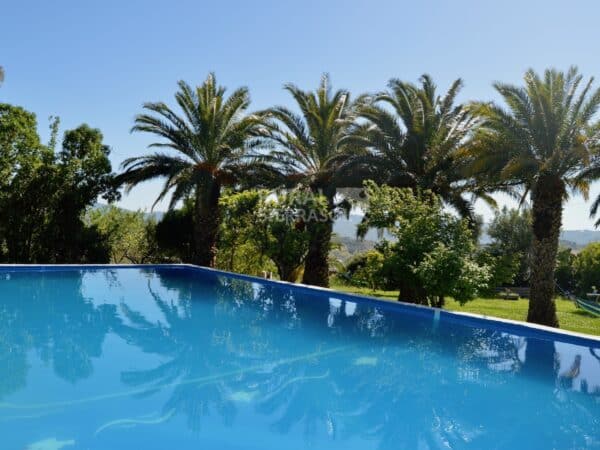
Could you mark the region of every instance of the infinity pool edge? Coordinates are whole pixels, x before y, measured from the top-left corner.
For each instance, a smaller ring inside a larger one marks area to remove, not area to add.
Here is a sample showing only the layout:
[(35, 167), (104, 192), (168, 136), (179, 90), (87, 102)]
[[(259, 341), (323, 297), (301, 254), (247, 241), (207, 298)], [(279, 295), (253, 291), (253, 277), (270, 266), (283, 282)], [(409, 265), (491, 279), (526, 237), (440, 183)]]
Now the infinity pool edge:
[(91, 270), (100, 269), (182, 269), (219, 274), (233, 278), (269, 285), (269, 284), (312, 293), (324, 293), (364, 304), (378, 305), (384, 309), (398, 313), (405, 312), (422, 315), (430, 315), (432, 319), (437, 320), (443, 318), (464, 326), (474, 327), (481, 326), (507, 332), (518, 332), (526, 337), (557, 340), (568, 343), (586, 346), (600, 346), (600, 336), (559, 329), (542, 325), (466, 312), (454, 311), (397, 301), (391, 301), (371, 296), (340, 291), (334, 289), (270, 279), (184, 263), (170, 263), (168, 264), (0, 264), (0, 273), (9, 269), (20, 271), (44, 272), (65, 269), (73, 270), (80, 269)]

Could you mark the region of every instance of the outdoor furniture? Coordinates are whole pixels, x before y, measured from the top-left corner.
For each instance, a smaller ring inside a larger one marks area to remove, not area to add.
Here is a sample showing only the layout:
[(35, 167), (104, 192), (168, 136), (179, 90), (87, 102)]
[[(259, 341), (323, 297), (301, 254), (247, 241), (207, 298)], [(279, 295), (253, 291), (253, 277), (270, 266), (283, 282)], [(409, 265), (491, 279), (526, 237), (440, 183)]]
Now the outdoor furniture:
[(600, 317), (600, 306), (597, 302), (593, 301), (576, 298), (575, 299), (576, 305), (580, 308), (589, 313), (596, 316)]
[(499, 297), (506, 300), (517, 300), (520, 298), (519, 294), (516, 293), (508, 290), (506, 290), (499, 293)]

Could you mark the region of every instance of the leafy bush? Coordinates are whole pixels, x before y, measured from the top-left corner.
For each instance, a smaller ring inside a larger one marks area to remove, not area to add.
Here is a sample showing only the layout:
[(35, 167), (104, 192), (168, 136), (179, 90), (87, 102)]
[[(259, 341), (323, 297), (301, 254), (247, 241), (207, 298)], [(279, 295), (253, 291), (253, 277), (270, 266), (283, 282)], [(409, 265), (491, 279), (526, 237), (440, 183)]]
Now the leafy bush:
[(373, 290), (378, 289), (386, 289), (388, 286), (386, 277), (384, 275), (383, 269), (385, 260), (383, 254), (376, 250), (371, 250), (355, 256), (347, 263), (340, 277), (346, 282), (352, 285), (360, 287), (367, 287)]
[(96, 228), (107, 244), (111, 263), (124, 263), (143, 264), (162, 260), (156, 240), (156, 223), (152, 218), (148, 217), (141, 211), (129, 211), (113, 206), (102, 208), (97, 208), (88, 212), (86, 220), (90, 225)]
[(65, 132), (60, 150), (56, 151), (59, 121), (55, 118), (52, 122), (50, 144), (44, 145), (40, 142), (35, 115), (19, 107), (0, 103), (0, 260), (7, 262), (30, 263), (95, 263), (108, 262), (108, 250), (96, 227), (87, 225), (83, 219), (85, 211), (101, 197), (109, 201), (117, 199), (119, 195), (115, 187), (109, 156), (111, 150), (103, 142), (102, 132), (84, 124)]
[(168, 259), (181, 262), (191, 262), (194, 250), (193, 225), (193, 202), (189, 199), (184, 202), (182, 208), (168, 211), (157, 224), (155, 232), (157, 244), (161, 253)]
[(490, 277), (487, 288), (480, 294), (491, 296), (495, 294), (494, 288), (501, 286), (512, 286), (519, 272), (521, 255), (517, 254), (498, 254), (488, 247), (482, 247), (477, 253), (476, 258), (479, 264), (489, 267)]
[(577, 288), (580, 294), (582, 295), (591, 291), (593, 286), (600, 287), (600, 242), (595, 242), (586, 246), (577, 256), (575, 262), (575, 274), (577, 282)]
[(530, 209), (509, 209), (505, 207), (497, 213), (489, 225), (487, 231), (492, 241), (485, 250), (496, 259), (493, 263), (494, 273), (493, 281), (494, 287), (502, 285), (511, 285), (524, 286), (529, 284), (532, 239), (533, 235), (531, 226), (532, 222), (532, 215)]
[(570, 248), (563, 248), (558, 251), (556, 269), (555, 274), (556, 282), (561, 289), (571, 292), (577, 289), (576, 266), (577, 257)]
[(466, 220), (462, 220), (444, 210), (439, 197), (429, 192), (415, 193), (409, 189), (399, 189), (386, 186), (378, 186), (373, 182), (367, 181), (365, 185), (365, 191), (368, 202), (365, 218), (359, 227), (359, 233), (364, 235), (369, 228), (386, 229), (397, 240), (393, 241), (384, 240), (376, 247), (384, 256), (382, 273), (392, 284), (400, 290), (400, 300), (442, 307), (445, 296), (453, 296), (461, 303), (473, 298), (482, 290), (486, 288), (490, 278), (489, 266), (476, 262), (476, 245)]
[(301, 275), (309, 247), (310, 235), (306, 225), (308, 221), (328, 216), (327, 201), (323, 196), (307, 195), (303, 190), (295, 190), (288, 193), (270, 196), (266, 191), (251, 190), (240, 193), (232, 193), (222, 197), (220, 203), (222, 218), (219, 237), (219, 251), (217, 257), (217, 267), (238, 272), (259, 274), (263, 271), (270, 272), (276, 270), (280, 279), (287, 281), (296, 281)]
[(256, 243), (255, 236), (259, 210), (267, 195), (266, 191), (249, 190), (242, 192), (230, 192), (221, 196), (219, 203), (221, 215), (221, 222), (219, 230), (217, 258), (217, 267), (225, 270), (244, 273), (252, 275), (261, 275), (263, 271), (270, 272), (276, 269)]

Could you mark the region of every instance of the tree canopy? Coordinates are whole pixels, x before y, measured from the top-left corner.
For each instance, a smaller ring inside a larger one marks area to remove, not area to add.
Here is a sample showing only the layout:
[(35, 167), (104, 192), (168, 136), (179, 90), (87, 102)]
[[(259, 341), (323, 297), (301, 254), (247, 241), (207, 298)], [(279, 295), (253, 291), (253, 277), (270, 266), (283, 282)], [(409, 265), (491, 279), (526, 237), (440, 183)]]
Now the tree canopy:
[(368, 204), (364, 219), (358, 230), (364, 235), (368, 228), (385, 229), (396, 239), (392, 241), (384, 240), (377, 247), (384, 256), (383, 270), (394, 285), (400, 289), (400, 300), (414, 303), (429, 304), (433, 306), (444, 306), (444, 297), (451, 296), (461, 302), (471, 299), (487, 287), (490, 276), (488, 267), (477, 263), (475, 256), (476, 246), (466, 220), (458, 218), (450, 213), (443, 210), (440, 198), (428, 191), (416, 193), (410, 189), (403, 189), (381, 186), (371, 181), (364, 183)]
[(132, 131), (152, 134), (160, 140), (150, 144), (149, 148), (166, 150), (126, 159), (123, 163), (123, 171), (116, 180), (129, 190), (140, 183), (154, 179), (165, 179), (163, 188), (157, 198), (157, 203), (171, 193), (170, 209), (180, 201), (191, 195), (195, 195), (193, 261), (201, 265), (214, 266), (219, 223), (219, 200), (222, 186), (233, 186), (245, 179), (253, 179), (258, 165), (248, 163), (246, 142), (258, 134), (263, 123), (262, 115), (247, 113), (250, 103), (249, 90), (244, 87), (236, 89), (227, 97), (225, 88), (217, 83), (214, 74), (209, 74), (203, 84), (194, 88), (182, 80), (178, 84), (179, 90), (174, 96), (180, 112), (175, 111), (163, 102), (145, 103), (144, 108), (147, 112), (137, 115)]
[(469, 150), (472, 171), (482, 183), (494, 182), (499, 187), (521, 187), (523, 200), (530, 193), (532, 208), (532, 229), (533, 233), (531, 275), (531, 295), (527, 320), (557, 327), (556, 307), (553, 301), (555, 282), (554, 276), (564, 202), (570, 190), (587, 196), (590, 182), (600, 174), (591, 164), (600, 150), (600, 122), (594, 119), (600, 103), (600, 89), (592, 89), (593, 79), (583, 83), (583, 78), (573, 66), (565, 73), (550, 68), (541, 75), (532, 70), (526, 71), (523, 87), (497, 83), (493, 85), (504, 101), (506, 108), (494, 103), (479, 104), (473, 108), (483, 121)]
[(107, 250), (95, 227), (86, 225), (82, 219), (84, 211), (96, 202), (100, 195), (111, 201), (119, 196), (114, 185), (109, 157), (110, 149), (102, 143), (102, 133), (85, 125), (65, 132), (61, 150), (57, 152), (50, 146), (43, 145), (37, 133), (37, 122), (35, 116), (22, 108), (0, 104), (0, 257), (6, 261), (26, 263), (108, 262)]

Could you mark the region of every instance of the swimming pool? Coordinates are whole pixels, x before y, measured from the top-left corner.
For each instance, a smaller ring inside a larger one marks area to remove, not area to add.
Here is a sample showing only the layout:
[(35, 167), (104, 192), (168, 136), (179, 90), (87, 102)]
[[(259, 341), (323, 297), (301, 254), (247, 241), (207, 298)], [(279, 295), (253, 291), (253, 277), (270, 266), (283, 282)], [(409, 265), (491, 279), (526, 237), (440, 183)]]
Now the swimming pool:
[(600, 341), (422, 308), (368, 300), (345, 294), (286, 285), (187, 266), (136, 267), (0, 267), (0, 449), (281, 449), (499, 449), (600, 448)]

